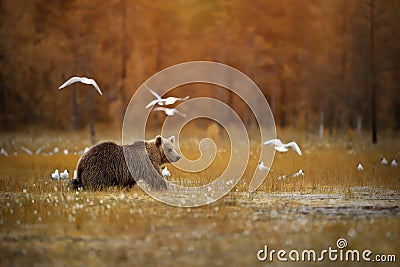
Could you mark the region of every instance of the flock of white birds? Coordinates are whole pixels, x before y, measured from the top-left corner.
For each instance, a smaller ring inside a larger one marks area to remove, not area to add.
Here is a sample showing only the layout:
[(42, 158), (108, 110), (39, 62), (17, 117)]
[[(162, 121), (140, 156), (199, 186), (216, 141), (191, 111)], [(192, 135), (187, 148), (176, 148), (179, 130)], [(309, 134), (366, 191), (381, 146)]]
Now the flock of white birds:
[(52, 180), (67, 180), (69, 177), (69, 171), (67, 169), (63, 170), (65, 171), (61, 173), (60, 174), (58, 169), (56, 169), (50, 176)]
[[(163, 98), (155, 92), (145, 84), (146, 89), (156, 98), (146, 105), (146, 109), (148, 108), (153, 108), (153, 110), (154, 111), (160, 111), (164, 112), (168, 116), (172, 116), (176, 114), (186, 118), (186, 115), (175, 108), (157, 107), (154, 108), (153, 107), (156, 105), (162, 106), (166, 106), (175, 104), (175, 102), (180, 101), (184, 101), (189, 99), (189, 95), (183, 98), (171, 97)], [(78, 82), (93, 86), (100, 95), (104, 95), (95, 80), (85, 77), (72, 77), (69, 79), (58, 88), (60, 90), (68, 86)], [(66, 170), (60, 174), (57, 168), (50, 176), (53, 180), (68, 179), (68, 170)], [(167, 167), (162, 167), (162, 174), (164, 178), (170, 177), (171, 173), (168, 171)], [(32, 155), (31, 151), (25, 148), (21, 148), (28, 154)], [(68, 154), (68, 150), (64, 149), (64, 154)], [(90, 148), (86, 148), (83, 153), (86, 153)], [(74, 177), (76, 177), (76, 169), (74, 172)], [(55, 150), (54, 153), (58, 153), (58, 147), (56, 152)]]
[[(387, 159), (386, 158), (382, 156), (381, 159), (381, 164), (384, 165), (389, 165), (389, 163)], [(391, 163), (390, 161), (390, 166), (392, 167), (396, 167), (398, 166), (398, 162), (394, 159), (392, 159)], [(364, 166), (360, 163), (358, 163), (357, 168), (358, 171), (364, 171)]]
[[(153, 108), (153, 111), (162, 111), (168, 116), (172, 116), (176, 114), (186, 118), (186, 114), (183, 113), (175, 108), (159, 107), (155, 107), (156, 105), (163, 106), (173, 105), (178, 101), (185, 101), (189, 99), (189, 95), (183, 98), (171, 97), (163, 98), (145, 84), (146, 89), (156, 98), (145, 106), (145, 108)], [(285, 144), (279, 139), (272, 139), (262, 143), (266, 146), (273, 146), (276, 151), (281, 153), (286, 152), (291, 148), (300, 156), (302, 155), (301, 149), (297, 143), (293, 141)], [(85, 77), (71, 77), (57, 89), (61, 89), (78, 82), (89, 85), (92, 85), (101, 96), (103, 94), (95, 80)], [(57, 168), (50, 176), (52, 180), (67, 180), (69, 176), (69, 171), (65, 170), (61, 174)], [(41, 146), (33, 152), (33, 151), (21, 145), (20, 149), (29, 155), (39, 155), (46, 146)], [(262, 162), (258, 162), (258, 170), (263, 171), (273, 171)], [(171, 174), (166, 167), (162, 167), (162, 174), (164, 178), (170, 177)], [(294, 177), (304, 176), (304, 171), (301, 169), (291, 176)], [(47, 155), (59, 154), (59, 148), (55, 147), (52, 152), (48, 152)], [(2, 147), (0, 150), (0, 155), (8, 156), (8, 152)], [(381, 165), (388, 165), (388, 160), (382, 156), (381, 161)], [(390, 164), (393, 168), (398, 166), (397, 160), (393, 159)], [(360, 162), (357, 166), (357, 171), (363, 171), (364, 167)], [(83, 151), (77, 153), (81, 154), (86, 153), (89, 149), (87, 146)], [(279, 179), (285, 179), (289, 177), (289, 175), (284, 175), (277, 178)], [(65, 149), (62, 151), (65, 155), (69, 154), (69, 150)], [(76, 169), (74, 172), (74, 178), (76, 175)], [(18, 152), (14, 152), (15, 157)]]

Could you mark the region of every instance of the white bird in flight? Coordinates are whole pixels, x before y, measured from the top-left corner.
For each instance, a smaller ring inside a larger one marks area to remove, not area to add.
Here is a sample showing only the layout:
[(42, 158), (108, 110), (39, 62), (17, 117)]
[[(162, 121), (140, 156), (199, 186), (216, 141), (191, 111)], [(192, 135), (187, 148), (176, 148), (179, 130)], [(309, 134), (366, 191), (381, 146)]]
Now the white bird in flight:
[(83, 77), (72, 77), (68, 80), (57, 89), (62, 89), (74, 83), (79, 82), (89, 85), (92, 85), (100, 95), (103, 95), (99, 87), (95, 81), (95, 80), (89, 78)]
[(364, 169), (364, 168), (360, 162), (357, 166), (358, 171), (363, 171)]
[(69, 175), (69, 171), (66, 169), (65, 168), (64, 172), (60, 173), (59, 177), (64, 180), (68, 179)]
[(288, 151), (287, 147), (291, 147), (295, 152), (301, 156), (302, 154), (302, 153), (297, 143), (293, 141), (286, 144), (282, 143), (283, 142), (279, 139), (273, 139), (266, 141), (262, 144), (269, 146), (273, 145), (278, 152), (286, 152)]
[(161, 107), (157, 107), (152, 110), (157, 111), (162, 111), (168, 116), (174, 116), (172, 115), (177, 114), (185, 118), (186, 116), (187, 115), (181, 112), (175, 108), (167, 108)]
[(258, 165), (258, 169), (261, 170), (269, 170), (271, 169), (267, 166), (265, 166), (263, 162), (259, 162)]
[(55, 172), (50, 175), (50, 177), (54, 180), (59, 180), (60, 176), (58, 169), (56, 169)]
[(166, 166), (165, 165), (162, 169), (162, 174), (164, 178), (170, 177), (170, 175), (171, 175)]
[(156, 99), (151, 101), (146, 107), (147, 108), (152, 107), (157, 104), (162, 106), (163, 105), (171, 105), (175, 103), (177, 101), (184, 101), (190, 98), (188, 97), (190, 96), (183, 97), (185, 98), (168, 97), (164, 99), (145, 84), (144, 85), (148, 91), (156, 97)]

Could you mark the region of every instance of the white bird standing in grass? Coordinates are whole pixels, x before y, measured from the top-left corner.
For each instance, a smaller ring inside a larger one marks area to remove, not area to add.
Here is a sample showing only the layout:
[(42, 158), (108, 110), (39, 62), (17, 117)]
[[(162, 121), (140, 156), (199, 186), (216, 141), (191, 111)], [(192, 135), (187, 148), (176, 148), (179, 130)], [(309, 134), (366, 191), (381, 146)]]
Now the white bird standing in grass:
[(65, 154), (63, 155), (68, 155), (69, 151), (66, 149), (64, 149), (63, 153)]
[(54, 155), (55, 154), (59, 153), (59, 148), (57, 147), (56, 146), (53, 150)]
[(283, 176), (279, 176), (278, 179), (279, 180), (283, 180), (289, 177), (289, 175), (281, 175)]
[(161, 107), (157, 107), (152, 110), (157, 111), (162, 111), (168, 116), (174, 116), (172, 115), (177, 114), (185, 118), (186, 116), (187, 115), (181, 112), (175, 108), (167, 108)]
[(267, 166), (265, 166), (263, 162), (259, 162), (258, 165), (258, 169), (261, 170), (269, 170), (271, 169)]
[(72, 77), (68, 80), (57, 89), (62, 89), (74, 83), (79, 82), (89, 85), (92, 85), (100, 95), (103, 95), (99, 87), (95, 81), (95, 80), (84, 77)]
[(60, 175), (59, 175), (61, 179), (65, 180), (68, 179), (69, 175), (69, 171), (66, 169), (65, 168), (64, 172), (60, 173)]
[(357, 166), (358, 171), (363, 171), (364, 169), (364, 168), (360, 162)]
[(54, 180), (59, 180), (60, 178), (59, 170), (57, 169), (56, 168), (55, 172), (50, 175), (50, 177)]
[(163, 167), (162, 168), (162, 174), (164, 178), (167, 178), (171, 176), (169, 175), (171, 175), (166, 166), (165, 166)]
[(177, 101), (184, 101), (190, 98), (187, 96), (183, 98), (172, 97), (168, 97), (164, 99), (159, 95), (151, 89), (145, 84), (144, 85), (148, 91), (156, 97), (156, 99), (152, 101), (147, 105), (146, 104), (146, 108), (152, 107), (157, 104), (162, 106), (163, 105), (171, 105), (175, 103)]
[(0, 149), (0, 154), (4, 156), (8, 156), (8, 152), (3, 148)]
[(289, 150), (286, 148), (290, 147), (298, 154), (299, 154), (301, 157), (302, 153), (297, 143), (292, 141), (286, 144), (282, 143), (283, 142), (279, 139), (273, 139), (266, 141), (262, 144), (269, 146), (273, 145), (278, 152), (286, 152)]
[(304, 176), (304, 172), (301, 168), (297, 173), (293, 174), (292, 178), (293, 176), (294, 178), (300, 176)]
[(398, 165), (397, 161), (394, 159), (391, 161), (391, 166), (393, 167), (397, 167)]
[(388, 162), (385, 157), (382, 156), (381, 159), (381, 164), (385, 165), (389, 163)]

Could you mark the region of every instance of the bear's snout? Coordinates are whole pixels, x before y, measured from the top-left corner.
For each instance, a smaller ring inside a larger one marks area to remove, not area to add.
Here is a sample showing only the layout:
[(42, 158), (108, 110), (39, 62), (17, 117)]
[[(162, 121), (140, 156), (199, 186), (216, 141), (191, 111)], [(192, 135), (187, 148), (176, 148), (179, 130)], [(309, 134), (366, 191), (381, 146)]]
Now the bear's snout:
[(177, 162), (181, 157), (178, 155), (170, 155), (172, 156), (167, 156), (168, 163), (169, 162)]

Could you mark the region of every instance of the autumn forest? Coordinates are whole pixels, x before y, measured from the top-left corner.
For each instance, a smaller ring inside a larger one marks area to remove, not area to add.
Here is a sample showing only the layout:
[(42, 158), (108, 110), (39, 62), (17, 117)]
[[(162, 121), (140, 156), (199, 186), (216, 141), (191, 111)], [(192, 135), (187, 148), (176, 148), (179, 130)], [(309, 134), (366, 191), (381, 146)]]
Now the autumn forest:
[[(93, 1), (86, 0), (20, 1), (2, 0), (0, 4), (0, 122), (2, 130), (15, 130), (27, 125), (36, 125), (50, 128), (56, 125), (65, 131), (86, 127), (89, 122), (87, 109), (94, 108), (95, 122), (119, 127), (125, 109), (133, 93), (145, 80), (158, 71), (175, 64), (195, 60), (216, 61), (235, 67), (255, 81), (270, 104), (278, 127), (289, 127), (305, 133), (317, 134), (320, 124), (331, 134), (352, 131), (400, 131), (400, 0), (355, 0), (209, 1), (135, 1), (125, 0)], [(78, 75), (93, 77), (103, 90), (104, 96), (100, 97), (90, 90), (84, 90), (81, 85), (62, 91), (56, 90), (67, 78)], [(198, 89), (198, 95), (214, 93), (207, 85)], [(234, 98), (229, 104), (235, 107), (241, 115), (241, 107)], [(227, 91), (224, 99), (230, 99)]]

